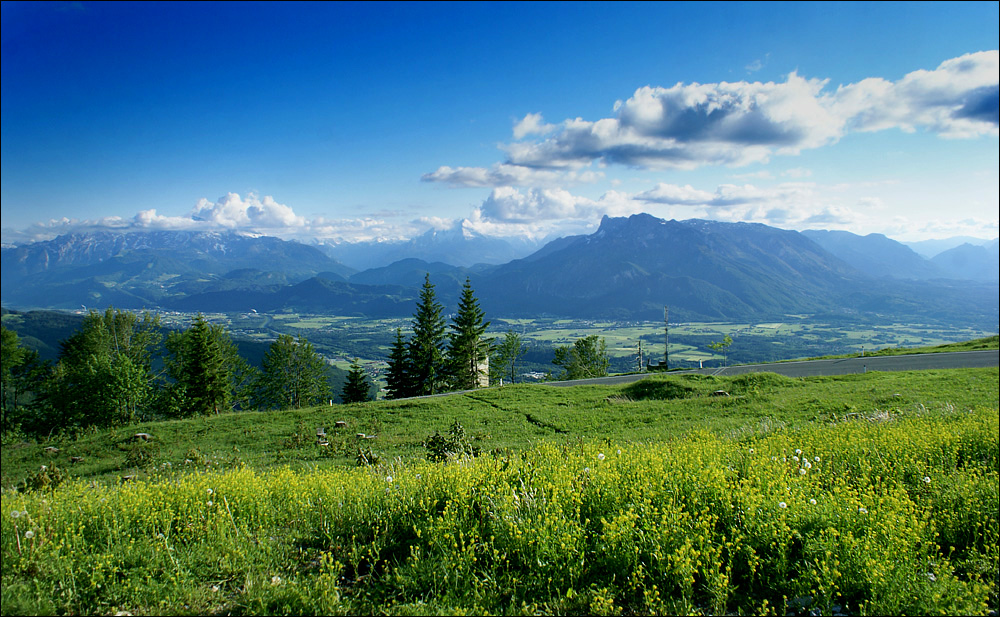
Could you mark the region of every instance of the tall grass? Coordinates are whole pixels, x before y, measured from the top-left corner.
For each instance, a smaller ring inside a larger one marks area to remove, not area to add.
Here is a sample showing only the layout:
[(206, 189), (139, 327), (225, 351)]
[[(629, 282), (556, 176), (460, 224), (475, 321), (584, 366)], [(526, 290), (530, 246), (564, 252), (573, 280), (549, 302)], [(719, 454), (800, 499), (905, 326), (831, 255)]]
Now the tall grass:
[(759, 419), (727, 435), (696, 429), (681, 439), (645, 444), (569, 437), (528, 448), (441, 463), (395, 461), (378, 467), (207, 471), (117, 485), (71, 480), (52, 490), (4, 494), (0, 514), (2, 613), (343, 614), (516, 614), (741, 613), (978, 614), (997, 609), (1000, 424), (995, 407), (972, 410), (865, 414), (794, 428)]

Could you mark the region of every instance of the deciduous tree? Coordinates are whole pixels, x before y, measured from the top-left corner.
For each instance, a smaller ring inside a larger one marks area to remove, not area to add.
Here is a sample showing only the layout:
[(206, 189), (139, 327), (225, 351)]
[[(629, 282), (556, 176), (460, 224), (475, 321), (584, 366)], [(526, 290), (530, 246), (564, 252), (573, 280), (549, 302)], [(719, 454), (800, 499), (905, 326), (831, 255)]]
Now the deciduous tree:
[(721, 352), (724, 357), (724, 366), (727, 366), (727, 352), (733, 341), (732, 337), (726, 333), (722, 341), (714, 342), (707, 346), (718, 353)]
[(279, 409), (298, 408), (317, 404), (329, 398), (330, 392), (327, 376), (327, 365), (308, 340), (300, 336), (297, 341), (288, 335), (280, 335), (276, 341), (272, 343), (262, 361), (262, 372), (257, 384), (258, 400), (264, 408)]
[(98, 425), (105, 426), (126, 424), (137, 420), (151, 405), (154, 392), (152, 365), (153, 355), (162, 340), (159, 318), (146, 312), (141, 319), (135, 313), (108, 308), (103, 315), (92, 310), (78, 331), (62, 343), (57, 365), (43, 387), (42, 402), (43, 414), (54, 427)]
[(564, 371), (561, 377), (565, 379), (580, 379), (607, 376), (610, 362), (607, 352), (605, 340), (595, 335), (591, 335), (584, 338), (576, 340), (572, 346), (556, 347), (553, 363), (562, 367)]
[(45, 377), (46, 365), (42, 363), (37, 352), (23, 346), (16, 332), (0, 325), (0, 431), (5, 433), (19, 427), (26, 418), (26, 412), (34, 390), (39, 382)]
[(516, 363), (519, 357), (525, 353), (526, 349), (524, 341), (520, 334), (512, 330), (508, 330), (504, 338), (494, 349), (493, 359), (491, 365), (491, 371), (500, 378), (507, 378), (511, 384), (515, 382), (516, 368)]

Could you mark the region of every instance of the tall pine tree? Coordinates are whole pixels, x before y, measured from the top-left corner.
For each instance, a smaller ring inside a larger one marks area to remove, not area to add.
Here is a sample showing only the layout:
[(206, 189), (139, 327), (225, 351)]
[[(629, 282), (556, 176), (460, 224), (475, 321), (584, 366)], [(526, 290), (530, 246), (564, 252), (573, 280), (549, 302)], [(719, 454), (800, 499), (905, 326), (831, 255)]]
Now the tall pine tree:
[(344, 404), (360, 402), (365, 402), (370, 400), (370, 383), (358, 359), (355, 359), (352, 363), (343, 390), (342, 397)]
[(412, 395), (413, 389), (410, 379), (412, 371), (410, 364), (408, 345), (402, 336), (401, 330), (397, 328), (395, 340), (392, 347), (388, 361), (388, 368), (386, 374), (388, 398), (393, 399), (405, 398)]
[(470, 282), (467, 278), (462, 291), (457, 313), (453, 319), (448, 356), (452, 387), (462, 390), (473, 389), (480, 385), (480, 376), (485, 373), (489, 355), (490, 341), (483, 337), (490, 322), (483, 322), (484, 314), (475, 296)]
[(182, 333), (172, 333), (167, 339), (167, 348), (171, 355), (167, 362), (168, 372), (175, 382), (171, 389), (171, 408), (168, 412), (183, 416), (220, 413), (244, 406), (248, 397), (247, 391), (252, 384), (252, 370), (239, 355), (236, 347), (221, 325), (210, 325), (199, 312), (189, 329)]
[(435, 289), (427, 274), (421, 291), (413, 325), (413, 335), (410, 341), (408, 356), (411, 370), (406, 383), (412, 387), (412, 395), (429, 395), (440, 391), (445, 383), (446, 373), (443, 350), (445, 342), (446, 322), (443, 316), (443, 307), (436, 299)]

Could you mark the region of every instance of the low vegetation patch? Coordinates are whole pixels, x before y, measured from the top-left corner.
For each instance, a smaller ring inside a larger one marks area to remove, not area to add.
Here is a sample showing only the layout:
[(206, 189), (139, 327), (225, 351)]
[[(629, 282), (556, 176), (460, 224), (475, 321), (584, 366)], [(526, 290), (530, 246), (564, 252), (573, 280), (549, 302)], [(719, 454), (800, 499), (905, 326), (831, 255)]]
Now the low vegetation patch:
[(5, 494), (0, 512), (4, 614), (70, 613), (287, 614), (570, 613), (574, 614), (693, 613), (981, 614), (996, 608), (998, 575), (998, 415), (996, 409), (930, 412), (872, 422), (861, 419), (724, 438), (704, 431), (667, 443), (633, 445), (590, 439), (541, 444), (528, 450), (428, 462), (308, 471), (235, 469), (112, 485), (71, 480), (51, 489)]
[(907, 613), (983, 614), (998, 607), (999, 426), (997, 368), (796, 378), (762, 374), (732, 377), (660, 376), (625, 386), (513, 386), (445, 397), (272, 412), (238, 413), (63, 434), (42, 442), (7, 440), (4, 445), (0, 544), (3, 614), (73, 613), (286, 614), (569, 613), (573, 614), (688, 613), (836, 614)]

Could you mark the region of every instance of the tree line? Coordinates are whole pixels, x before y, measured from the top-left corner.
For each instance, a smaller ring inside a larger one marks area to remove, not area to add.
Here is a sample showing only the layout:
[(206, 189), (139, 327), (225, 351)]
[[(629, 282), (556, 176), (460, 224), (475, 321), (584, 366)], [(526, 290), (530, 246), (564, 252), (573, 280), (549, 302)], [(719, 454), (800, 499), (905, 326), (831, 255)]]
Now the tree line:
[[(251, 366), (243, 359), (223, 326), (210, 324), (200, 313), (186, 330), (164, 333), (158, 316), (108, 309), (103, 314), (93, 311), (87, 315), (78, 331), (62, 342), (56, 363), (41, 362), (37, 353), (23, 346), (15, 332), (2, 327), (2, 365), (0, 369), (0, 429), (5, 433), (19, 428), (32, 435), (82, 427), (127, 425), (134, 422), (160, 418), (178, 418), (242, 410), (299, 408), (322, 403), (332, 398), (327, 363), (305, 338), (282, 335), (270, 345), (259, 370)], [(369, 401), (371, 384), (357, 360), (353, 362), (341, 397), (344, 402)]]
[[(41, 362), (37, 353), (22, 346), (15, 332), (2, 327), (2, 412), (0, 428), (4, 433), (20, 428), (31, 435), (91, 426), (114, 426), (161, 418), (179, 418), (236, 411), (300, 408), (320, 404), (332, 398), (326, 362), (306, 338), (282, 335), (270, 345), (259, 370), (247, 364), (223, 326), (211, 324), (199, 313), (188, 329), (165, 334), (158, 316), (108, 309), (102, 314), (92, 310), (78, 330), (62, 342), (56, 363)], [(499, 342), (485, 336), (489, 324), (467, 278), (456, 311), (449, 325), (427, 274), (413, 318), (411, 335), (407, 340), (398, 328), (388, 359), (387, 398), (394, 399), (473, 389), (494, 381), (514, 383), (518, 359), (526, 353), (525, 338), (510, 329)], [(572, 379), (607, 375), (608, 356), (603, 339), (590, 335), (567, 347), (556, 348), (553, 363), (563, 369), (560, 378)], [(346, 403), (370, 401), (372, 385), (357, 359), (352, 364), (340, 398)]]
[(427, 274), (422, 287), (412, 325), (412, 336), (407, 340), (403, 338), (401, 329), (397, 329), (395, 340), (390, 352), (386, 374), (388, 398), (394, 399), (435, 394), (447, 391), (474, 389), (480, 385), (483, 376), (489, 374), (489, 360), (493, 341), (484, 336), (490, 322), (484, 321), (485, 313), (480, 306), (468, 279), (464, 284), (456, 313), (449, 328), (443, 313), (444, 307), (436, 298), (435, 288)]

